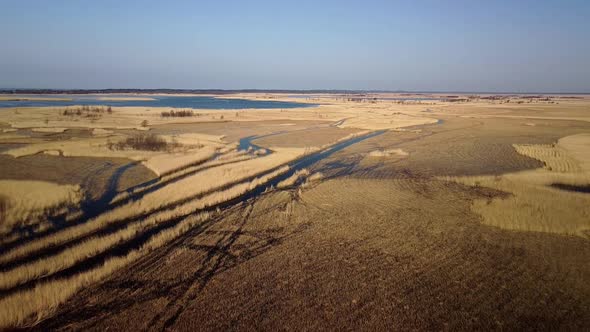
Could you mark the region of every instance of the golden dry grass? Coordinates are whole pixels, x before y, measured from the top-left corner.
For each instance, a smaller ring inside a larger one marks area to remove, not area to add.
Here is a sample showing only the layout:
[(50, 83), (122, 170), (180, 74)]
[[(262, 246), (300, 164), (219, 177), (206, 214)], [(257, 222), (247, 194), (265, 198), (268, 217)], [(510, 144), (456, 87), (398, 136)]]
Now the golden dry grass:
[(68, 268), (79, 262), (120, 244), (130, 239), (163, 221), (190, 214), (209, 206), (223, 202), (243, 194), (261, 184), (287, 171), (289, 167), (284, 167), (276, 171), (243, 184), (239, 184), (228, 189), (208, 195), (200, 199), (157, 213), (153, 214), (138, 222), (133, 223), (121, 230), (105, 236), (94, 237), (74, 246), (68, 248), (53, 256), (29, 263), (4, 272), (0, 282), (0, 289), (7, 289), (28, 281)]
[[(364, 275), (367, 265), (379, 269), (386, 262), (394, 267), (379, 275), (379, 281), (406, 269), (414, 272), (378, 284), (405, 285), (384, 295), (403, 294), (404, 301), (408, 296), (407, 289), (415, 289), (416, 283), (406, 281), (420, 279), (420, 283), (432, 285), (422, 277), (435, 270), (434, 275), (442, 275), (438, 267), (441, 262), (457, 267), (453, 280), (464, 280), (471, 271), (455, 265), (456, 259), (465, 257), (479, 246), (448, 254), (448, 246), (455, 250), (462, 239), (473, 239), (478, 233), (464, 233), (476, 227), (463, 221), (470, 214), (476, 222), (477, 216), (468, 211), (471, 197), (463, 192), (478, 191), (432, 179), (417, 181), (411, 170), (401, 174), (404, 178), (378, 179), (348, 178), (323, 181), (316, 186), (323, 174), (301, 170), (278, 185), (283, 188), (305, 181), (298, 189), (299, 198), (287, 191), (262, 195), (265, 204), (244, 209), (239, 218), (244, 220), (254, 213), (266, 216), (256, 220), (270, 225), (264, 232), (254, 233), (247, 227), (232, 225), (233, 232), (206, 232), (195, 244), (216, 245), (218, 237), (235, 236), (237, 245), (224, 247), (222, 255), (232, 254), (232, 259), (218, 259), (225, 268), (246, 257), (256, 257), (257, 253), (248, 251), (248, 244), (259, 241), (265, 246), (280, 245), (288, 255), (261, 255), (257, 259), (270, 259), (270, 264), (253, 263), (254, 280), (286, 257), (300, 259), (295, 265), (320, 257), (315, 263), (321, 283), (298, 281), (305, 290), (329, 288), (328, 299), (348, 303), (359, 288), (354, 286), (369, 282), (374, 275), (356, 279), (342, 297), (329, 298), (348, 283), (334, 283), (334, 273), (345, 264), (355, 264), (363, 268), (349, 275)], [(98, 281), (208, 219), (209, 215), (196, 215), (206, 208), (237, 198), (289, 170), (285, 164), (313, 149), (275, 148), (272, 154), (263, 157), (234, 151), (235, 146), (225, 143), (222, 136), (174, 134), (166, 138), (188, 145), (205, 145), (202, 149), (187, 149), (170, 153), (137, 155), (138, 160), (150, 161), (161, 177), (159, 183), (133, 191), (137, 200), (117, 207), (85, 223), (63, 229), (0, 254), (0, 263), (25, 257), (26, 262), (3, 272), (0, 289), (9, 289), (9, 295), (0, 299), (0, 327), (25, 327), (53, 313), (56, 307), (78, 291)], [(564, 192), (547, 186), (552, 183), (586, 184), (587, 141), (583, 138), (569, 136), (552, 145), (515, 145), (520, 153), (543, 161), (550, 166), (544, 169), (493, 176), (444, 178), (472, 186), (485, 186), (513, 193), (506, 199), (476, 200), (471, 208), (483, 216), (484, 223), (510, 229), (540, 231), (583, 236), (588, 227), (590, 203), (584, 194)], [(425, 107), (420, 105), (393, 105), (389, 103), (357, 104), (338, 101), (331, 105), (286, 112), (278, 110), (257, 110), (236, 116), (238, 122), (264, 119), (320, 119), (332, 122), (345, 119), (340, 125), (362, 128), (389, 128), (418, 123), (432, 123), (431, 113), (420, 113)], [(124, 108), (98, 121), (108, 125), (104, 127), (133, 125), (138, 119), (147, 118), (151, 124), (191, 121), (210, 121), (222, 114), (233, 119), (233, 113), (222, 111), (189, 119), (160, 119), (158, 110), (130, 109)], [(104, 264), (66, 278), (42, 281), (34, 289), (18, 288), (21, 284), (71, 268), (82, 266), (85, 260), (105, 252), (111, 248), (127, 249), (124, 255), (107, 259)], [(410, 163), (418, 153), (411, 147), (412, 157), (395, 145), (385, 147), (369, 142), (368, 147), (352, 157), (386, 157), (390, 160), (373, 158), (373, 163)], [(280, 237), (264, 242), (276, 232), (305, 223), (315, 223), (315, 230), (296, 237), (298, 242), (285, 245)], [(185, 218), (172, 228), (152, 236), (140, 249), (131, 251), (125, 247), (127, 242), (154, 229), (163, 222), (170, 223)], [(54, 245), (65, 245), (56, 253), (35, 261), (34, 255)], [(49, 109), (34, 110), (30, 124), (51, 115)], [(51, 153), (84, 150), (86, 142), (82, 146), (43, 150)], [(97, 236), (92, 233), (114, 225), (120, 228), (107, 235)], [(441, 215), (457, 217), (459, 221), (441, 223)], [(444, 296), (446, 289), (456, 286), (443, 283), (437, 296)], [(431, 298), (429, 289), (409, 294)], [(89, 237), (66, 248), (65, 243), (83, 236)], [(450, 224), (460, 224), (460, 229), (442, 233)], [(178, 273), (187, 275), (187, 266), (174, 266)], [(451, 111), (446, 105), (437, 104), (436, 112)], [(216, 149), (221, 155), (202, 164), (192, 165), (212, 157)], [(406, 267), (423, 261), (425, 270)], [(71, 125), (76, 121), (57, 117), (57, 121)], [(479, 275), (465, 281), (472, 284), (481, 282)], [(129, 197), (123, 192), (111, 202), (117, 202)], [(466, 291), (456, 289), (452, 295), (462, 296)], [(12, 120), (24, 120), (23, 114), (15, 114)], [(437, 235), (439, 243), (424, 240)], [(399, 238), (388, 242), (385, 238), (393, 234)], [(375, 299), (371, 283), (367, 295)], [(191, 250), (191, 262), (196, 263), (195, 251)], [(367, 255), (353, 256), (359, 248)], [(276, 292), (277, 299), (285, 294), (284, 289)], [(267, 196), (273, 197), (278, 201), (270, 205)], [(294, 268), (286, 280), (293, 282)], [(168, 303), (169, 298), (157, 298), (160, 303)], [(209, 252), (217, 255), (217, 247), (210, 247)], [(322, 141), (314, 150), (327, 147)], [(266, 296), (256, 295), (248, 298), (256, 300)], [(343, 245), (350, 246), (355, 250), (342, 250)], [(482, 229), (507, 232), (477, 225)], [(297, 250), (303, 250), (296, 256), (288, 256)], [(335, 250), (329, 255), (321, 256), (328, 250)], [(99, 130), (96, 135), (111, 135)], [(229, 268), (221, 278), (233, 272)], [(503, 109), (491, 115), (502, 115)], [(328, 273), (321, 274), (326, 265)], [(487, 252), (485, 257), (496, 257)]]
[[(118, 142), (123, 142), (126, 137), (119, 135), (115, 136), (80, 139), (74, 139), (66, 141), (54, 141), (28, 145), (5, 151), (2, 153), (18, 157), (42, 153), (53, 155), (91, 157), (121, 157), (136, 160), (143, 160), (145, 166), (149, 168), (160, 176), (170, 173), (187, 166), (207, 159), (211, 157), (215, 154), (217, 148), (224, 146), (222, 143), (210, 144), (200, 148), (193, 148), (187, 147), (170, 151), (149, 151), (130, 149), (110, 149), (108, 145)], [(93, 129), (93, 135), (96, 131), (96, 136), (108, 136), (107, 131)]]
[(144, 160), (159, 153), (158, 152), (131, 150), (112, 150), (108, 148), (108, 143), (113, 142), (113, 143), (124, 140), (125, 136), (112, 136), (114, 137), (81, 138), (64, 141), (55, 141), (32, 144), (1, 152), (17, 158), (19, 157), (41, 153), (49, 151), (59, 151), (63, 156), (100, 157), (126, 158), (134, 160)]
[(238, 182), (284, 164), (302, 155), (304, 149), (289, 149), (282, 151), (278, 151), (270, 155), (246, 160), (230, 164), (225, 164), (207, 169), (170, 184), (154, 192), (145, 195), (141, 200), (134, 202), (105, 214), (103, 218), (110, 218), (110, 216), (118, 215), (123, 218), (129, 214), (134, 214), (140, 212), (148, 212), (168, 204), (201, 194), (228, 184)]
[[(64, 242), (93, 232), (104, 227), (141, 214), (148, 213), (186, 198), (207, 192), (213, 189), (237, 182), (260, 173), (267, 169), (276, 167), (294, 158), (297, 154), (280, 155), (276, 153), (267, 157), (248, 160), (230, 165), (223, 165), (209, 169), (168, 185), (158, 190), (146, 195), (141, 199), (121, 206), (105, 213), (85, 223), (71, 227), (45, 237), (37, 241), (31, 242), (7, 252), (0, 256), (0, 262), (11, 260), (52, 245), (56, 245)], [(202, 208), (223, 201), (227, 195), (232, 196), (239, 195), (247, 191), (251, 184), (247, 183), (230, 188), (228, 192), (219, 192), (206, 196), (190, 205), (195, 207), (190, 209)], [(167, 210), (164, 214), (157, 217), (170, 218), (171, 213)], [(179, 207), (172, 207), (173, 212), (185, 211)], [(285, 172), (285, 168), (280, 168), (280, 173)], [(262, 178), (264, 179), (276, 173), (272, 173)], [(252, 183), (257, 184), (258, 180), (254, 179)]]
[[(32, 322), (51, 313), (57, 306), (71, 296), (82, 287), (99, 280), (148, 252), (163, 245), (188, 230), (196, 224), (208, 218), (209, 214), (201, 214), (187, 218), (171, 229), (161, 232), (154, 236), (138, 250), (130, 252), (126, 256), (112, 258), (108, 260), (101, 266), (66, 279), (49, 281), (37, 286), (33, 289), (17, 292), (0, 300), (0, 307), (3, 311), (0, 321), (0, 327), (26, 326), (27, 322)], [(145, 221), (132, 224), (126, 228), (115, 233), (106, 236), (93, 238), (51, 257), (18, 267), (6, 272), (0, 284), (0, 288), (8, 288), (23, 282), (56, 272), (121, 243), (135, 236), (139, 233), (160, 222), (180, 216), (192, 214), (203, 208), (235, 198), (281, 174), (286, 172), (290, 169), (286, 165), (270, 173), (247, 182), (238, 184), (225, 190), (214, 192), (198, 200), (189, 202), (180, 206), (149, 216)]]
[(567, 151), (556, 145), (520, 145), (514, 144), (514, 149), (521, 154), (544, 162), (546, 168), (551, 171), (562, 172), (566, 173), (578, 171), (579, 167), (574, 159), (568, 155)]
[(62, 303), (82, 288), (98, 281), (111, 274), (122, 267), (136, 260), (140, 257), (162, 246), (186, 232), (193, 227), (209, 218), (209, 214), (205, 213), (188, 217), (177, 225), (154, 236), (139, 249), (130, 252), (124, 256), (111, 258), (106, 261), (101, 266), (65, 279), (50, 281), (39, 285), (32, 289), (16, 293), (0, 299), (0, 327), (6, 328), (11, 327), (24, 327), (33, 325), (40, 320), (49, 315)]
[(203, 169), (246, 160), (252, 159), (253, 157), (245, 151), (227, 151), (223, 153), (219, 150), (218, 152), (222, 154), (214, 159), (195, 166), (189, 166), (172, 172), (162, 176), (159, 181), (151, 185), (135, 189), (131, 191), (127, 191), (117, 194), (110, 202), (114, 203), (129, 197), (131, 195), (146, 191), (151, 189), (163, 182), (172, 181), (188, 174), (196, 172)]
[(0, 232), (6, 232), (16, 225), (31, 225), (39, 222), (39, 219), (44, 217), (52, 210), (69, 206), (76, 206), (82, 198), (82, 194), (78, 185), (61, 185), (49, 182), (41, 181), (9, 180), (0, 180), (0, 195), (6, 197), (7, 203), (5, 215), (0, 226)]
[(306, 177), (310, 174), (309, 170), (304, 168), (295, 172), (293, 175), (277, 184), (277, 188), (282, 189), (282, 188), (286, 188), (294, 185), (298, 180), (303, 179)]
[(92, 130), (92, 134), (95, 136), (106, 136), (110, 135), (114, 133), (114, 131), (101, 128), (95, 128)]
[(551, 184), (563, 184), (577, 186), (586, 186), (590, 184), (590, 169), (587, 162), (590, 139), (590, 135), (582, 134), (562, 138), (556, 144), (548, 145), (514, 145), (515, 149), (520, 153), (539, 160), (545, 164), (545, 168), (493, 176), (441, 177), (445, 179), (471, 186), (483, 186), (511, 193), (510, 197), (499, 199), (489, 200), (476, 200), (472, 208), (483, 216), (483, 223), (511, 230), (547, 232), (587, 237), (590, 226), (590, 198), (588, 194), (562, 190), (552, 187)]
[(166, 154), (162, 154), (154, 156), (145, 161), (144, 165), (155, 172), (159, 177), (174, 172), (191, 165), (208, 159), (214, 156), (216, 152), (215, 148), (208, 146), (198, 149), (193, 149), (186, 151)]

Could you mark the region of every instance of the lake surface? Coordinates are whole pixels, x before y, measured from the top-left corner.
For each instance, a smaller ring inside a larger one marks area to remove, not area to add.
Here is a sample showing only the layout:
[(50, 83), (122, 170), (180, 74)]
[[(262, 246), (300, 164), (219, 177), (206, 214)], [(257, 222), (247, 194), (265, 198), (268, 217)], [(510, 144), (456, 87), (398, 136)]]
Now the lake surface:
[(287, 97), (293, 98), (306, 99), (320, 99), (324, 98), (325, 99), (334, 98), (339, 99), (337, 98), (343, 99), (342, 98), (346, 99), (350, 98), (355, 99), (374, 100), (373, 99), (379, 100), (404, 101), (438, 101), (442, 98), (430, 97), (377, 97), (368, 95), (364, 96), (360, 95), (356, 96), (357, 95), (291, 95)]
[[(9, 107), (36, 107), (59, 106), (86, 105), (107, 105), (117, 107), (129, 106), (150, 107), (191, 108), (200, 109), (278, 109), (308, 107), (318, 106), (311, 104), (291, 102), (264, 100), (255, 100), (220, 98), (205, 96), (115, 96), (111, 95), (107, 96), (69, 95), (36, 95), (29, 97), (48, 98), (69, 98), (73, 100), (69, 101), (29, 101), (25, 100), (21, 101), (4, 101), (0, 100), (0, 108)], [(140, 97), (151, 98), (155, 100), (101, 100), (98, 98), (111, 98), (124, 97)], [(14, 96), (17, 98), (26, 96)]]

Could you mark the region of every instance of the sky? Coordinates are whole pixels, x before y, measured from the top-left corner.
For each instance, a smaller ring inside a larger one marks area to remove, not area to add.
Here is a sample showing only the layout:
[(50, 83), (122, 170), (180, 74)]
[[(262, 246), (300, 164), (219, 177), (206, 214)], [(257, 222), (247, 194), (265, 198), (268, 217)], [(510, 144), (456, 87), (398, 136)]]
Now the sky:
[(406, 1), (384, 0), (346, 1), (270, 0), (164, 1), (0, 0), (0, 88), (90, 88), (283, 89), (328, 89), (495, 92), (590, 92), (590, 0), (466, 0), (462, 1), (422, 0)]

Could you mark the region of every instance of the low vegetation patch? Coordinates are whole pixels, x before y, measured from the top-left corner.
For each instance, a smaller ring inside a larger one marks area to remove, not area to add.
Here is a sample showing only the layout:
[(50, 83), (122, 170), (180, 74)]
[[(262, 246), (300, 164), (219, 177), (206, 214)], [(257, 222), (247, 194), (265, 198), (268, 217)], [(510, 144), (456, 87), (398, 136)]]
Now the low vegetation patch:
[(161, 112), (161, 116), (164, 117), (190, 117), (195, 116), (196, 112), (195, 114), (192, 110), (183, 110), (177, 111), (172, 110), (168, 111), (165, 111)]
[(7, 232), (18, 226), (31, 226), (40, 224), (49, 216), (61, 213), (71, 207), (76, 207), (82, 197), (79, 186), (69, 185), (61, 185), (49, 182), (41, 181), (0, 180), (0, 234)]
[(304, 179), (310, 174), (309, 170), (308, 170), (304, 168), (295, 172), (293, 175), (277, 184), (277, 188), (281, 189), (293, 186), (294, 185), (300, 180)]
[(62, 115), (67, 116), (79, 116), (91, 118), (96, 118), (101, 116), (101, 114), (106, 113), (111, 114), (113, 109), (109, 106), (107, 107), (99, 106), (95, 106), (91, 107), (87, 105), (78, 107), (65, 109), (62, 113)]
[(116, 143), (110, 142), (107, 143), (108, 148), (112, 150), (126, 150), (131, 149), (135, 150), (152, 151), (163, 151), (170, 150), (179, 146), (179, 143), (173, 141), (169, 142), (161, 137), (154, 134), (148, 134), (142, 133), (129, 137), (122, 141)]

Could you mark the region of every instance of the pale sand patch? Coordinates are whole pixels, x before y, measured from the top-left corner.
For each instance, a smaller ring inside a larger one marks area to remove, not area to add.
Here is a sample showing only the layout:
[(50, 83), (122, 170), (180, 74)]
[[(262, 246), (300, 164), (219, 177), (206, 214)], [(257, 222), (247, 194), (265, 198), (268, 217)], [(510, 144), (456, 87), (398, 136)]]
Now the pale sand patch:
[(8, 133), (15, 132), (18, 130), (14, 128), (4, 128), (3, 130), (2, 128), (2, 133)]
[(375, 130), (394, 129), (411, 126), (414, 126), (428, 124), (433, 124), (438, 122), (438, 120), (434, 118), (415, 116), (411, 116), (404, 114), (400, 114), (396, 115), (393, 115), (386, 118), (369, 116), (347, 119), (338, 127), (345, 128), (354, 128)]
[(401, 149), (390, 149), (388, 150), (379, 150), (371, 151), (368, 155), (368, 156), (373, 157), (388, 157), (395, 156), (402, 157), (406, 157), (410, 154), (405, 151)]
[(37, 223), (37, 219), (45, 216), (48, 210), (78, 204), (82, 197), (79, 186), (75, 185), (61, 185), (49, 182), (41, 181), (0, 180), (0, 196), (4, 196), (7, 201), (7, 208), (0, 225), (0, 230), (3, 232), (10, 229), (17, 224), (28, 224)]
[(542, 161), (547, 165), (543, 168), (494, 176), (441, 177), (442, 179), (449, 180), (472, 186), (484, 186), (513, 194), (507, 198), (488, 200), (476, 200), (471, 208), (483, 216), (483, 222), (490, 225), (512, 230), (548, 232), (586, 237), (590, 228), (590, 195), (551, 187), (552, 184), (563, 184), (577, 186), (585, 186), (590, 185), (590, 167), (589, 158), (590, 134), (581, 134), (562, 138), (555, 145), (514, 145), (517, 152)]
[(198, 149), (192, 149), (182, 152), (157, 155), (150, 158), (147, 161), (143, 162), (145, 166), (154, 171), (158, 176), (162, 176), (189, 166), (196, 163), (206, 160), (214, 156), (216, 152), (216, 148), (209, 146)]
[(183, 145), (200, 145), (211, 146), (220, 148), (225, 146), (227, 144), (223, 141), (224, 135), (213, 135), (197, 133), (183, 133), (185, 134), (171, 135), (161, 135), (161, 137), (165, 139), (169, 142), (175, 142), (179, 143)]
[(57, 127), (41, 127), (39, 128), (34, 128), (30, 129), (34, 132), (47, 133), (61, 133), (67, 130), (69, 128)]
[(97, 100), (104, 101), (151, 101), (155, 100), (155, 98), (143, 97), (98, 97)]
[(25, 146), (1, 152), (5, 154), (11, 155), (18, 158), (23, 156), (36, 154), (47, 151), (59, 151), (61, 155), (66, 156), (97, 157), (120, 157), (135, 160), (144, 160), (163, 152), (157, 152), (133, 150), (111, 150), (106, 146), (110, 142), (116, 142), (124, 139), (124, 135), (106, 138), (102, 137), (98, 138), (75, 139), (64, 141), (45, 142), (36, 144), (32, 144)]
[(99, 136), (110, 135), (114, 133), (114, 131), (101, 128), (95, 128), (92, 130), (92, 134), (95, 136)]
[(42, 97), (20, 96), (0, 96), (0, 101), (69, 101), (73, 100), (70, 98), (46, 97)]

